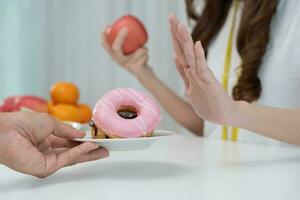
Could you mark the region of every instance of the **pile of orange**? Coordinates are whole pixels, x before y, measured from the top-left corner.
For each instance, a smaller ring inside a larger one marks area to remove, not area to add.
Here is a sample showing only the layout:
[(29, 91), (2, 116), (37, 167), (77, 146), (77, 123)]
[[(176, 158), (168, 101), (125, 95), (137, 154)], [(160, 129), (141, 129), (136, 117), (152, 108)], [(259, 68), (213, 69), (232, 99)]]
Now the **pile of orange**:
[(92, 111), (90, 107), (88, 105), (84, 104), (78, 103), (79, 97), (79, 89), (73, 83), (65, 82), (57, 82), (52, 86), (50, 91), (51, 101), (49, 101), (48, 106), (48, 112), (55, 117), (62, 121), (69, 121), (73, 122), (86, 123), (90, 121), (92, 116)]

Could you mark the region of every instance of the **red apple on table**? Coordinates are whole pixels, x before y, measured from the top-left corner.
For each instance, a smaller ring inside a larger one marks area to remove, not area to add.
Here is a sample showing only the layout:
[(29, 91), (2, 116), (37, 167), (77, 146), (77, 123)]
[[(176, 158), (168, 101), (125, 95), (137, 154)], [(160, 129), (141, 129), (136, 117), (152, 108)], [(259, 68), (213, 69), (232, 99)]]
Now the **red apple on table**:
[(47, 112), (48, 110), (48, 102), (44, 99), (40, 97), (35, 96), (31, 96), (27, 95), (29, 96), (24, 96), (20, 97), (20, 99), (16, 105), (15, 110), (21, 110), (23, 108), (32, 110), (38, 112)]
[(110, 26), (108, 28), (106, 31), (106, 35), (108, 43), (112, 45), (119, 31), (124, 28), (127, 28), (128, 32), (128, 34), (124, 42), (123, 46), (123, 50), (124, 54), (130, 54), (134, 52), (136, 50), (141, 47), (147, 42), (148, 38), (147, 32), (144, 26), (140, 20), (135, 17), (131, 15), (127, 15), (120, 18), (116, 21)]
[(11, 96), (13, 97), (9, 97), (5, 99), (4, 99), (3, 103), (1, 107), (1, 112), (11, 112), (15, 111), (16, 104), (17, 104), (20, 98), (19, 96)]
[(28, 96), (19, 96), (9, 97), (4, 100), (2, 105), (0, 109), (1, 112), (14, 112), (19, 111), (23, 108), (28, 109), (39, 112), (47, 112), (48, 108), (48, 104), (47, 101), (40, 97), (27, 95)]

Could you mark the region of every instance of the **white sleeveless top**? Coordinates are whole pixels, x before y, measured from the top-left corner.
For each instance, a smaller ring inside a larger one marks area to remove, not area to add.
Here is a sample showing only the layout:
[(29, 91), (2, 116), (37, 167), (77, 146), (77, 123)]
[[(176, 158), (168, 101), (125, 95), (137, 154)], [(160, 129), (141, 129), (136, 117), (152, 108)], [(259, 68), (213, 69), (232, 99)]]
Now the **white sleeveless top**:
[[(300, 108), (300, 21), (300, 1), (296, 0), (280, 0), (275, 16), (273, 18), (270, 39), (259, 73), (259, 77), (262, 85), (262, 92), (260, 98), (255, 104), (275, 107), (294, 108)], [(233, 7), (231, 7), (228, 17), (222, 29), (210, 46), (208, 50), (208, 63), (218, 80), (222, 80), (224, 61), (228, 37), (233, 16)], [(229, 92), (231, 95), (232, 89), (236, 82), (236, 69), (242, 61), (237, 51), (236, 44), (237, 33), (243, 7), (241, 2), (237, 15), (236, 29), (234, 35), (234, 39), (232, 57), (232, 62), (229, 80)], [(247, 142), (267, 144), (284, 144), (280, 142), (273, 140), (243, 129), (239, 129), (238, 142)], [(208, 137), (217, 138), (221, 139), (221, 126), (206, 121), (204, 127), (204, 135)], [(231, 129), (229, 129), (229, 139), (231, 135)]]

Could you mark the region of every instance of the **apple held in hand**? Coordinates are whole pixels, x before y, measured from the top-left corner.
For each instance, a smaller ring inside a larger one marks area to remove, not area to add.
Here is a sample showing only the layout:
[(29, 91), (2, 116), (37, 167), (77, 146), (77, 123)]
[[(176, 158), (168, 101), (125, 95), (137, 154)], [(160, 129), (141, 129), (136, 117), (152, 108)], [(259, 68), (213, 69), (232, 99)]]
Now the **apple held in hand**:
[(148, 36), (145, 28), (140, 20), (135, 17), (131, 15), (127, 15), (120, 18), (110, 26), (108, 28), (106, 31), (107, 40), (110, 45), (112, 45), (119, 31), (124, 28), (127, 28), (128, 32), (128, 33), (123, 45), (123, 50), (124, 54), (130, 54), (134, 52), (136, 50), (141, 47), (147, 42), (148, 38)]

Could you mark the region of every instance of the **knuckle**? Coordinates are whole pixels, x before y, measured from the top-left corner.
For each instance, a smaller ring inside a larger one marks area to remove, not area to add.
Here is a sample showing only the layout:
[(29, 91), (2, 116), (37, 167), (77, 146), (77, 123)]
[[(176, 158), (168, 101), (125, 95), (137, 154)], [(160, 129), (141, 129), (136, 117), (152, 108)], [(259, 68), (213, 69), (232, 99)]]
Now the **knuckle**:
[(125, 66), (129, 65), (130, 62), (128, 61), (122, 60), (118, 62), (121, 66)]
[(119, 46), (117, 46), (119, 45), (114, 43), (112, 46), (112, 50), (116, 52), (120, 50)]
[(189, 97), (193, 94), (192, 93), (191, 87), (187, 89), (185, 93), (186, 96)]
[(39, 117), (43, 119), (44, 120), (50, 121), (51, 120), (52, 122), (52, 117), (47, 113), (39, 113)]

